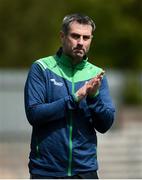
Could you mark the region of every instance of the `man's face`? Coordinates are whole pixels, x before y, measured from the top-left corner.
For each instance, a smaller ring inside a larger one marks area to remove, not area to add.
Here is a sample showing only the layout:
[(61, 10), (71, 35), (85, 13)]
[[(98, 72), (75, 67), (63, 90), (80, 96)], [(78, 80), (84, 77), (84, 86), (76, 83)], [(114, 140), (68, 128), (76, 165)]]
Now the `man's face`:
[(63, 52), (68, 55), (72, 57), (75, 61), (79, 61), (82, 60), (83, 56), (86, 55), (89, 50), (91, 42), (93, 36), (92, 35), (92, 27), (91, 25), (81, 24), (77, 23), (79, 22), (74, 21), (70, 24), (68, 33), (66, 36), (62, 31), (61, 33), (61, 37), (63, 49)]

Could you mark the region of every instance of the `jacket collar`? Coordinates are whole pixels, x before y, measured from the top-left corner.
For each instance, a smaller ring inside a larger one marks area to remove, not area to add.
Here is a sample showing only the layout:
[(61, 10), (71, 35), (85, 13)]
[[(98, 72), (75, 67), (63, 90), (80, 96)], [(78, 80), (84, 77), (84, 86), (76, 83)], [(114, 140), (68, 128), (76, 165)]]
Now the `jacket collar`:
[(78, 64), (74, 65), (73, 66), (71, 57), (68, 56), (63, 53), (62, 48), (61, 48), (57, 51), (56, 56), (56, 58), (58, 62), (59, 63), (63, 64), (65, 66), (69, 67), (69, 68), (82, 69), (84, 68), (87, 62), (88, 58), (87, 56), (84, 56), (83, 60)]

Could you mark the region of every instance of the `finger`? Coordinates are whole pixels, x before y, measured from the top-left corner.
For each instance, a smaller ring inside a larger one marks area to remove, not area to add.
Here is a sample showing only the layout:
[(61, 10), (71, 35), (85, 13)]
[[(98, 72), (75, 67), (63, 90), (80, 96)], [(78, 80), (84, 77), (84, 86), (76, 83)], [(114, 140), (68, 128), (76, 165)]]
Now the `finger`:
[(103, 76), (105, 73), (105, 71), (103, 71), (99, 74)]
[(97, 75), (97, 78), (101, 77), (102, 78), (105, 73), (105, 71), (102, 71), (101, 73)]
[(89, 81), (87, 83), (94, 86), (96, 84), (98, 80), (101, 81), (103, 77), (103, 76), (105, 73), (105, 71), (103, 71), (95, 77), (93, 78)]

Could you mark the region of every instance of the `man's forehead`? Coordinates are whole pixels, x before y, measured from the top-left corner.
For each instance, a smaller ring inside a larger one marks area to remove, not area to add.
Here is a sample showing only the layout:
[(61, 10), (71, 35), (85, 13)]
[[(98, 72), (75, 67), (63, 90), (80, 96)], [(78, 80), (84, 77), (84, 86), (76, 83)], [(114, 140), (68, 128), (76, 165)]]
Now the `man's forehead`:
[(76, 21), (74, 21), (70, 23), (69, 28), (69, 32), (72, 33), (76, 33), (81, 34), (79, 33), (83, 34), (81, 33), (85, 34), (84, 33), (89, 35), (92, 34), (92, 26), (89, 24), (81, 24)]

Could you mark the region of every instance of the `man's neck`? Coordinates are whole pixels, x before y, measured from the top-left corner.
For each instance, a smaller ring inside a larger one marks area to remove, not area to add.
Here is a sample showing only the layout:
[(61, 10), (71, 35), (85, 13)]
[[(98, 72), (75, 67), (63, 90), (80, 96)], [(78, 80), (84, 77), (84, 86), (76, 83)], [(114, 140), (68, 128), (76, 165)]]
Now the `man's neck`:
[(83, 57), (83, 58), (77, 57), (73, 57), (65, 53), (64, 52), (62, 48), (62, 46), (58, 51), (57, 53), (59, 57), (60, 57), (62, 53), (66, 56), (67, 56), (71, 59), (71, 63), (73, 66), (78, 64), (82, 62), (84, 60), (82, 59), (86, 59), (86, 56)]
[(82, 62), (83, 60), (83, 58), (77, 58), (71, 57), (72, 61), (72, 65), (76, 65)]

